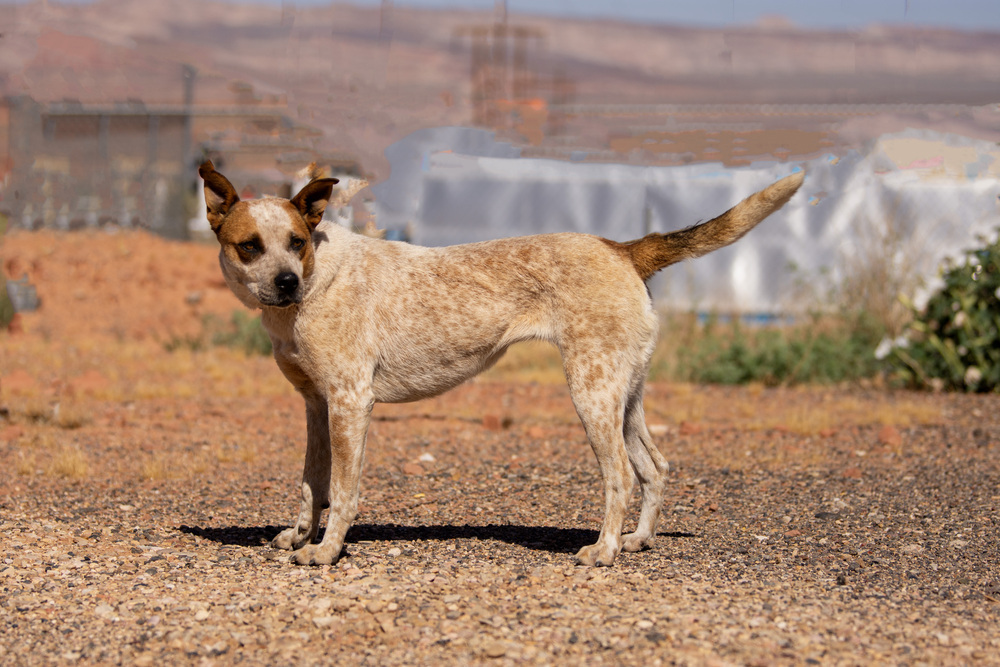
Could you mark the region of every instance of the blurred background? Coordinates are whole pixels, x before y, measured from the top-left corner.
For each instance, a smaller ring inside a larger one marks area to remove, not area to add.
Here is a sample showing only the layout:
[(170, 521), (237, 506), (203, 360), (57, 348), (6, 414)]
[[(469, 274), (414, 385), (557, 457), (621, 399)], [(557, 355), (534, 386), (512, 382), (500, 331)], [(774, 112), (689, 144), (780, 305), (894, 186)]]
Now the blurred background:
[(98, 2), (0, 2), (0, 211), (10, 229), (142, 228), (168, 238), (186, 240), (208, 237), (196, 168), (210, 157), (246, 197), (291, 193), (304, 182), (310, 162), (343, 179), (364, 178), (372, 184), (345, 207), (327, 212), (339, 223), (422, 244), (439, 245), (538, 232), (584, 231), (622, 240), (683, 227), (715, 216), (745, 196), (797, 168), (810, 173), (803, 191), (778, 215), (734, 247), (661, 273), (651, 287), (661, 307), (772, 316), (813, 306), (827, 290), (853, 279), (886, 285), (887, 300), (929, 289), (944, 258), (957, 256), (997, 225), (1000, 166), (1000, 8), (993, 2), (970, 0), (946, 3), (915, 0), (796, 2), (773, 0), (653, 1), (366, 0), (348, 3), (99, 0)]

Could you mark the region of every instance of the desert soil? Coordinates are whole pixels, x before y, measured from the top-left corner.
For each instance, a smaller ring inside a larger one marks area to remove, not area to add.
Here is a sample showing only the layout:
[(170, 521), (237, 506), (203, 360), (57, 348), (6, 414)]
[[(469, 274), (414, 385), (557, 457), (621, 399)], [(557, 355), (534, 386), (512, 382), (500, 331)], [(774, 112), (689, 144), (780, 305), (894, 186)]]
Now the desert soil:
[(745, 664), (1000, 664), (1000, 487), (1000, 397), (898, 393), (867, 385), (826, 388), (728, 388), (656, 383), (647, 389), (646, 410), (656, 440), (672, 464), (668, 496), (654, 549), (620, 556), (611, 568), (574, 567), (573, 552), (596, 539), (602, 510), (599, 473), (564, 386), (493, 374), (423, 403), (376, 407), (368, 449), (361, 510), (340, 563), (325, 567), (296, 567), (266, 542), (295, 516), (305, 428), (301, 404), (269, 359), (196, 343), (206, 312), (227, 318), (239, 306), (220, 280), (213, 247), (167, 242), (143, 233), (17, 233), (4, 238), (0, 253), (7, 277), (29, 276), (43, 303), (0, 338), (0, 664), (76, 664)]

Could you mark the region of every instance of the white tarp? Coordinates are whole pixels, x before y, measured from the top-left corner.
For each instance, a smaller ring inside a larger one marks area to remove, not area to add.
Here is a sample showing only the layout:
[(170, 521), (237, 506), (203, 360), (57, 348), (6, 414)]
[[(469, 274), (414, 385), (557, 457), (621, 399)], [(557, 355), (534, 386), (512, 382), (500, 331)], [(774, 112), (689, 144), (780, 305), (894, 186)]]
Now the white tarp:
[[(685, 309), (773, 313), (787, 310), (797, 282), (826, 278), (836, 282), (846, 255), (865, 252), (888, 235), (892, 236), (896, 255), (887, 260), (916, 265), (918, 273), (932, 280), (945, 256), (956, 258), (999, 225), (996, 144), (922, 132), (902, 133), (875, 144), (865, 155), (854, 152), (839, 159), (828, 156), (802, 164), (768, 163), (733, 169), (716, 164), (652, 167), (519, 158), (517, 148), (495, 141), (488, 131), (463, 128), (438, 128), (415, 133), (386, 151), (392, 166), (391, 179), (374, 187), (378, 227), (411, 229), (413, 242), (425, 245), (444, 245), (531, 234), (570, 231), (586, 232), (621, 241), (638, 238), (648, 231), (671, 231), (714, 217), (751, 193), (803, 166), (808, 174), (803, 188), (785, 207), (731, 247), (663, 271), (650, 285), (658, 306)], [(949, 149), (957, 145), (975, 158), (955, 167), (933, 155), (921, 160), (899, 146)]]

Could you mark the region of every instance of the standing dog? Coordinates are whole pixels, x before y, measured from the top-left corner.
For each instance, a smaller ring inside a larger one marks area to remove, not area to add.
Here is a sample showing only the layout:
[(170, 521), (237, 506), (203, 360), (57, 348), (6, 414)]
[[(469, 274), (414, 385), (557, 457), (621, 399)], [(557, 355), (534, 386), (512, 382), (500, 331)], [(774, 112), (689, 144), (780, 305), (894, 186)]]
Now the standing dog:
[[(292, 559), (299, 564), (327, 564), (337, 561), (349, 526), (356, 516), (362, 463), (371, 411), (375, 402), (406, 402), (440, 394), (491, 366), (516, 342), (539, 338), (554, 343), (560, 351), (572, 399), (597, 458), (604, 482), (605, 517), (597, 543), (582, 548), (575, 557), (583, 565), (611, 565), (620, 550), (637, 551), (652, 544), (662, 504), (668, 467), (644, 424), (643, 387), (659, 324), (644, 282), (660, 269), (732, 243), (789, 200), (804, 180), (802, 172), (786, 177), (704, 224), (667, 234), (656, 233), (624, 244), (585, 234), (567, 233), (515, 238), (441, 248), (428, 248), (369, 238), (321, 220), (337, 179), (322, 178), (311, 181), (294, 198), (241, 201), (231, 183), (208, 162), (201, 165), (209, 222), (221, 245), (220, 264), (228, 285), (246, 306), (260, 310), (280, 369), (306, 401), (307, 442), (299, 519), (271, 542), (274, 547), (293, 550)], [(641, 511), (636, 531), (621, 535), (634, 478), (640, 483)], [(313, 544), (324, 508), (330, 509), (323, 541)]]

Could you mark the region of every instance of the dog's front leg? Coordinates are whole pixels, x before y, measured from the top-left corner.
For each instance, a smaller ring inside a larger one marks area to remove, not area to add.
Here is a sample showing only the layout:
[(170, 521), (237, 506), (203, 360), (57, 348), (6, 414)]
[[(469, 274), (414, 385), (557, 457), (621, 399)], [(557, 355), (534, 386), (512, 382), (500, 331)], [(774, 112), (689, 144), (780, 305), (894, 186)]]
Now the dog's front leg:
[(331, 455), (328, 410), (326, 399), (318, 396), (305, 395), (307, 423), (307, 447), (301, 488), (302, 496), (301, 508), (295, 525), (283, 531), (271, 541), (271, 545), (276, 548), (285, 549), (299, 549), (305, 545), (311, 543), (317, 535), (321, 511), (329, 505), (329, 487), (331, 471)]
[(361, 474), (367, 431), (369, 425), (372, 402), (354, 392), (338, 392), (328, 399), (329, 409), (328, 431), (329, 435), (328, 483), (329, 513), (327, 528), (320, 544), (304, 544), (292, 554), (292, 561), (301, 564), (321, 565), (334, 563), (339, 557), (343, 547), (346, 532), (356, 517)]

